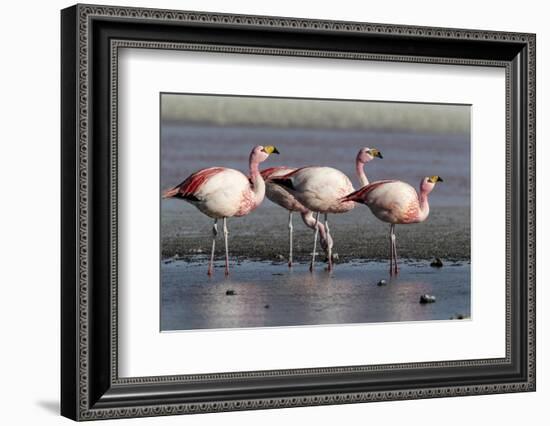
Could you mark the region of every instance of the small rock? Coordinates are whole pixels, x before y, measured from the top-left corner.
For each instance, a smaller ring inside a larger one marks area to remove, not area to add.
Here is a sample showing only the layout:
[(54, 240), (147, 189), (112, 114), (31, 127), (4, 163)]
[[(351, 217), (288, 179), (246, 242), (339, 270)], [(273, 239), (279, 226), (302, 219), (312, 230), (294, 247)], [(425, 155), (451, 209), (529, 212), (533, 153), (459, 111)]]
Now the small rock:
[(285, 257), (281, 254), (277, 254), (275, 257), (276, 259), (280, 261), (284, 261), (285, 259)]
[(440, 258), (435, 258), (435, 260), (430, 263), (431, 268), (432, 267), (436, 267), (438, 268), (443, 267), (443, 263)]
[(173, 261), (172, 259), (168, 259), (164, 261), (164, 264), (169, 264), (173, 262)]
[(269, 309), (271, 307), (269, 306), (271, 305), (268, 304), (264, 305), (265, 310), (266, 309)]
[(285, 274), (281, 273), (272, 273), (273, 276), (282, 276)]
[(432, 295), (426, 294), (422, 295), (420, 297), (419, 303), (424, 304), (430, 303), (434, 303), (436, 301), (436, 297)]
[(383, 286), (387, 285), (387, 281), (383, 279), (382, 279), (376, 284), (379, 286)]
[(454, 316), (449, 319), (456, 320), (460, 320), (469, 319), (470, 317), (466, 315), (460, 314), (458, 314)]
[(334, 253), (333, 252), (332, 257), (333, 262), (338, 262), (339, 260), (339, 255), (338, 253)]
[(236, 294), (236, 292), (235, 291), (230, 289), (231, 290), (227, 290), (225, 294), (228, 296), (232, 296)]

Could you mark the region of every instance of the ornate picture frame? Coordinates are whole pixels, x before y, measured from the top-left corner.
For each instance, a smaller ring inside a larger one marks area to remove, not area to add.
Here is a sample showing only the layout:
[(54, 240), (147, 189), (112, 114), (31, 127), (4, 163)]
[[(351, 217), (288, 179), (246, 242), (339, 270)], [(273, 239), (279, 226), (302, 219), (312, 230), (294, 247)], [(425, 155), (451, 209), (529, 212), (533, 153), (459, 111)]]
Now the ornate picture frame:
[[(61, 414), (75, 420), (85, 420), (258, 409), (530, 391), (535, 389), (535, 35), (518, 33), (254, 16), (87, 5), (77, 5), (61, 11), (62, 98), (62, 232), (61, 333), (62, 337)], [(119, 377), (117, 265), (118, 253), (117, 119), (118, 51), (123, 48), (183, 50), (300, 57), (499, 67), (505, 70), (506, 78), (506, 263), (506, 354), (504, 358), (346, 366), (341, 365), (318, 368), (142, 377)]]

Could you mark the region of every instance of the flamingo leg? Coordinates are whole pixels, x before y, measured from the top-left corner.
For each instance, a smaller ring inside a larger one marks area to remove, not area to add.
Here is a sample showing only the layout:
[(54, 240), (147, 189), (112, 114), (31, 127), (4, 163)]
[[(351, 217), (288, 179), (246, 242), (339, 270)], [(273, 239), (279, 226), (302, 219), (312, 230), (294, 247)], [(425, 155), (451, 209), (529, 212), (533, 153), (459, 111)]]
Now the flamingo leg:
[(292, 215), (292, 211), (289, 211), (289, 220), (288, 224), (289, 234), (289, 255), (288, 266), (292, 268), (293, 256), (293, 230)]
[(315, 261), (316, 251), (316, 247), (317, 239), (319, 231), (318, 227), (319, 217), (319, 212), (317, 212), (315, 222), (314, 242), (313, 248), (312, 257), (310, 265), (310, 272), (313, 272), (314, 265)]
[(390, 249), (390, 275), (393, 275), (393, 264), (394, 260), (393, 241), (393, 225), (390, 225), (389, 241)]
[[(327, 256), (328, 254), (328, 271), (332, 271), (333, 267), (332, 258), (332, 246), (331, 248), (329, 244)], [(328, 215), (326, 212), (324, 215), (324, 224), (327, 236), (327, 240), (330, 240), (330, 231), (328, 221)]]
[(397, 274), (398, 274), (398, 262), (397, 257), (396, 240), (395, 229), (395, 225), (392, 225), (392, 252), (394, 260), (394, 273)]
[(223, 231), (224, 235), (225, 251), (225, 275), (228, 276), (229, 274), (229, 265), (228, 244), (228, 235), (227, 222), (227, 218), (223, 217)]
[(213, 265), (215, 249), (215, 243), (216, 237), (218, 233), (217, 226), (217, 219), (215, 219), (214, 222), (212, 230), (213, 240), (212, 238), (212, 243), (211, 256), (208, 269), (208, 276), (211, 276), (213, 273)]

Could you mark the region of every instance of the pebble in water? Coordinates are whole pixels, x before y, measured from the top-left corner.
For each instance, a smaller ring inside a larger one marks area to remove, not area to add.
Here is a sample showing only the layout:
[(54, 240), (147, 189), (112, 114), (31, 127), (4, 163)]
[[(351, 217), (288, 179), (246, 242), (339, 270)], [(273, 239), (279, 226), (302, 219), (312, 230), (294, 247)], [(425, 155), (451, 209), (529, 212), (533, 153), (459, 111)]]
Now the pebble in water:
[(385, 286), (387, 283), (387, 281), (383, 279), (381, 280), (376, 284), (379, 286)]
[(441, 259), (439, 258), (435, 258), (435, 260), (431, 262), (430, 266), (432, 267), (436, 267), (438, 268), (443, 267), (443, 263)]
[(236, 294), (235, 291), (230, 289), (231, 290), (227, 290), (225, 294), (228, 296), (231, 296)]
[(432, 295), (426, 294), (422, 295), (421, 294), (419, 302), (422, 304), (433, 303), (436, 301), (436, 297)]

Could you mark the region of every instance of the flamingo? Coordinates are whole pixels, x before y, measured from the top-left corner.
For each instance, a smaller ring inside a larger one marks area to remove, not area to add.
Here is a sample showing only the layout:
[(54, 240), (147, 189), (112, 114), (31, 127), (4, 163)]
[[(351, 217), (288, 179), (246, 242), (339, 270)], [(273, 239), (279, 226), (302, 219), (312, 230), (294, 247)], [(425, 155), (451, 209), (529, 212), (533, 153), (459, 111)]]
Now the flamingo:
[(283, 167), (274, 167), (263, 170), (261, 174), (265, 181), (266, 185), (266, 195), (269, 200), (289, 211), (288, 227), (289, 233), (289, 255), (288, 266), (292, 268), (293, 256), (293, 223), (292, 218), (294, 212), (299, 212), (304, 223), (310, 228), (319, 232), (320, 236), (321, 245), (326, 252), (332, 247), (333, 242), (330, 236), (326, 234), (323, 224), (315, 220), (313, 213), (302, 204), (291, 194), (282, 187), (272, 182), (270, 178), (279, 177), (285, 175), (297, 169), (281, 166)]
[[(327, 237), (331, 239), (328, 218), (329, 213), (339, 214), (348, 212), (355, 207), (353, 201), (342, 201), (343, 197), (354, 189), (350, 180), (345, 174), (338, 170), (330, 167), (307, 166), (298, 169), (279, 177), (269, 178), (272, 182), (283, 187), (310, 211), (316, 212), (315, 223), (318, 224), (320, 212), (324, 214), (324, 226)], [(356, 157), (356, 171), (361, 183), (369, 183), (364, 171), (364, 165), (376, 157), (382, 158), (381, 154), (377, 149), (363, 148)], [(309, 271), (313, 271), (315, 261), (317, 236), (319, 229), (316, 225), (315, 230), (313, 252)], [(327, 246), (328, 270), (332, 271), (332, 246)]]
[(396, 224), (410, 224), (423, 222), (428, 218), (429, 212), (428, 196), (438, 182), (444, 182), (440, 176), (430, 176), (422, 179), (420, 183), (420, 196), (412, 186), (407, 183), (396, 180), (385, 180), (374, 182), (348, 195), (342, 199), (342, 204), (352, 201), (367, 205), (375, 216), (380, 220), (390, 224), (390, 275), (398, 273), (395, 227)]
[(163, 192), (163, 198), (177, 198), (185, 200), (195, 206), (204, 214), (214, 219), (212, 232), (213, 236), (211, 254), (207, 275), (212, 276), (215, 248), (215, 242), (218, 231), (217, 226), (218, 219), (223, 219), (223, 228), (225, 247), (225, 276), (229, 275), (228, 234), (227, 223), (227, 217), (239, 217), (247, 215), (262, 203), (265, 195), (265, 183), (259, 171), (259, 164), (267, 159), (271, 153), (280, 154), (275, 146), (255, 146), (252, 150), (249, 157), (249, 178), (238, 170), (221, 167), (212, 167), (199, 170), (188, 177), (180, 184)]

